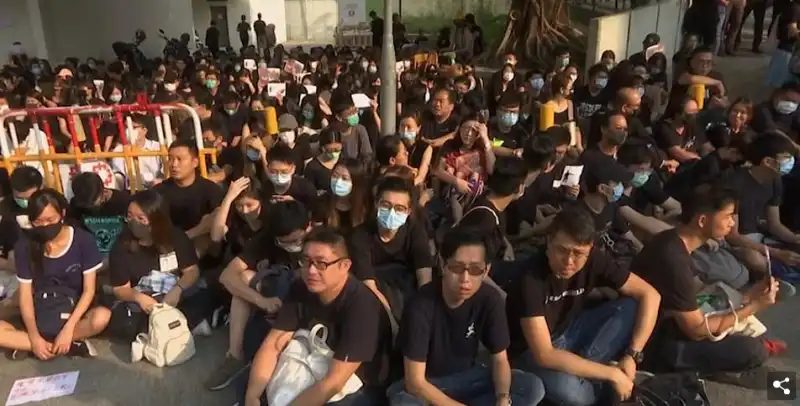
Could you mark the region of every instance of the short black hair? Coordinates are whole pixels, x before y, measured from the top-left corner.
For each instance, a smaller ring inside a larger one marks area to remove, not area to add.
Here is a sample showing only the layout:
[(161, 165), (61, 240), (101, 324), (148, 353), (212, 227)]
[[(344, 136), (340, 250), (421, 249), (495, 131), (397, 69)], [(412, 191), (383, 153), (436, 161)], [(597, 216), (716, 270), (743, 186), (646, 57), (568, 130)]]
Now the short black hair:
[(412, 195), (412, 186), (410, 182), (405, 179), (393, 176), (382, 178), (382, 180), (378, 183), (376, 190), (376, 196), (378, 198), (387, 192), (392, 192), (403, 193), (408, 194), (410, 198)]
[(288, 235), (298, 230), (305, 229), (308, 227), (311, 221), (311, 216), (308, 210), (302, 203), (295, 200), (288, 200), (275, 203), (270, 205), (268, 209), (267, 219), (268, 229), (271, 234), (276, 237), (280, 237)]
[(177, 139), (169, 146), (169, 150), (171, 150), (183, 147), (188, 149), (190, 154), (194, 157), (199, 157), (199, 151), (196, 143), (192, 140), (181, 139)]
[(498, 157), (495, 163), (493, 173), (488, 177), (487, 186), (492, 193), (502, 197), (510, 196), (519, 192), (520, 187), (524, 182), (528, 171), (528, 167), (522, 159), (515, 157)]
[(267, 162), (280, 162), (288, 164), (294, 165), (296, 161), (295, 158), (296, 158), (295, 153), (292, 148), (282, 143), (276, 143), (267, 153)]
[(73, 195), (71, 201), (74, 206), (80, 208), (91, 208), (105, 189), (102, 180), (99, 175), (93, 172), (84, 172), (77, 175), (73, 178), (71, 183)]
[(735, 210), (738, 210), (738, 197), (736, 192), (718, 181), (715, 183), (705, 183), (697, 186), (682, 204), (682, 210), (680, 218), (682, 223), (687, 224), (691, 222), (698, 216), (716, 213), (731, 204), (736, 205)]
[(608, 69), (604, 64), (599, 63), (594, 65), (588, 70), (588, 77), (591, 78), (595, 76), (600, 73), (604, 73), (609, 74), (609, 70)]
[(485, 258), (486, 261), (487, 242), (484, 235), (473, 228), (461, 226), (456, 226), (446, 232), (443, 238), (439, 252), (442, 258), (446, 260), (451, 259), (455, 254), (459, 248), (467, 246), (480, 246), (484, 248)]
[(748, 147), (745, 152), (746, 159), (754, 165), (760, 165), (765, 158), (775, 158), (781, 154), (793, 153), (794, 147), (791, 141), (786, 137), (780, 134), (774, 133), (766, 133), (756, 138)]
[(398, 135), (389, 135), (387, 136), (380, 137), (375, 145), (375, 160), (382, 166), (390, 166), (390, 158), (395, 158), (398, 154), (402, 144), (403, 144), (403, 140)]
[(214, 99), (213, 95), (205, 89), (199, 89), (197, 92), (193, 92), (192, 96), (197, 104), (204, 107), (208, 110), (212, 109), (214, 105)]
[(342, 258), (349, 258), (349, 249), (346, 237), (338, 230), (332, 227), (316, 227), (307, 235), (304, 241), (304, 245), (311, 243), (318, 243), (327, 245)]
[(519, 92), (513, 90), (511, 91), (507, 91), (503, 92), (498, 101), (498, 107), (502, 107), (511, 108), (520, 107), (522, 104), (522, 98)]
[(544, 170), (556, 160), (556, 144), (553, 138), (543, 134), (536, 136), (528, 137), (525, 141), (523, 148), (522, 158), (528, 166), (530, 170)]
[(551, 238), (560, 233), (566, 234), (578, 244), (589, 244), (594, 242), (597, 237), (597, 231), (594, 216), (582, 205), (573, 204), (569, 205), (557, 214), (548, 228), (548, 236)]
[(19, 193), (23, 193), (29, 190), (42, 188), (43, 184), (43, 176), (37, 169), (29, 166), (21, 166), (13, 171), (9, 180), (12, 191), (15, 191)]
[(617, 159), (620, 164), (627, 166), (631, 165), (652, 164), (653, 158), (649, 149), (645, 145), (633, 143), (626, 143), (620, 147), (617, 153)]

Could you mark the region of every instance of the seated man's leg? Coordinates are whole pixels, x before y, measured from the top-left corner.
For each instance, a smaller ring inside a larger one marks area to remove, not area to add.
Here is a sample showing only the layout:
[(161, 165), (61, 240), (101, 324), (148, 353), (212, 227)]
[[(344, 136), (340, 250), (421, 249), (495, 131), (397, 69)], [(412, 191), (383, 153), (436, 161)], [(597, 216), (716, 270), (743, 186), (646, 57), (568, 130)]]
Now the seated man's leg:
[[(493, 395), (494, 393), (491, 370), (487, 367), (480, 365), (476, 365), (468, 370), (447, 376), (432, 378), (428, 381), (451, 398), (459, 402), (471, 405), (476, 404), (475, 400), (482, 398), (488, 394)], [(423, 406), (427, 404), (424, 400), (412, 394), (405, 391), (405, 383), (401, 380), (391, 385), (387, 391), (387, 395), (392, 406)]]
[[(635, 321), (637, 305), (633, 299), (625, 297), (605, 303), (595, 308), (586, 310), (576, 317), (561, 335), (553, 338), (552, 342), (554, 347), (572, 352), (586, 359), (603, 364), (616, 360), (629, 344), (631, 335)], [(543, 381), (547, 398), (564, 405), (592, 405), (596, 403), (604, 382), (596, 382), (570, 375), (559, 371), (543, 368), (536, 365), (529, 351), (516, 360), (515, 367), (534, 373)]]
[[(745, 371), (763, 365), (769, 356), (760, 338), (756, 338), (739, 335), (730, 335), (720, 341), (714, 342), (707, 340), (692, 341), (665, 337), (659, 339), (661, 344), (658, 353), (661, 362), (673, 370), (678, 371), (693, 371), (705, 374), (712, 374), (720, 372)], [(666, 332), (666, 334), (676, 334), (673, 332)]]

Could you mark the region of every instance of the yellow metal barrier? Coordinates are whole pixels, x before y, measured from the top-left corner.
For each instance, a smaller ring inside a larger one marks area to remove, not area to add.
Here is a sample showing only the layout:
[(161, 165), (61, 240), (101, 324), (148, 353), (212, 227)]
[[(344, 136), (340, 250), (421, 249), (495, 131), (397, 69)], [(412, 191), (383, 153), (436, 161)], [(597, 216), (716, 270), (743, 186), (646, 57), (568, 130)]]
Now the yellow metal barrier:
[(691, 85), (690, 89), (690, 93), (692, 98), (698, 105), (698, 109), (702, 110), (704, 108), (704, 104), (706, 93), (706, 89), (705, 85), (699, 84)]
[(539, 131), (545, 131), (554, 125), (555, 103), (551, 102), (547, 102), (540, 106), (539, 123)]

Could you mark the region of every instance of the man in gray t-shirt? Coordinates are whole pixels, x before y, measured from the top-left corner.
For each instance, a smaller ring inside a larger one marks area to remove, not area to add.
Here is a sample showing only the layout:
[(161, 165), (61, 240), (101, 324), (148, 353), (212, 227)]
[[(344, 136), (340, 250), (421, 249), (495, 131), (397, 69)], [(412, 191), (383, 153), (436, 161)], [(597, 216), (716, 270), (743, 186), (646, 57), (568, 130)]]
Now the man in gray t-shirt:
[[(371, 159), (373, 152), (368, 133), (365, 127), (359, 123), (359, 116), (358, 111), (353, 103), (351, 98), (341, 97), (341, 99), (333, 102), (332, 110), (335, 120), (342, 129), (342, 158), (356, 158), (363, 162), (367, 162)], [(332, 97), (332, 99), (337, 99), (340, 97)]]

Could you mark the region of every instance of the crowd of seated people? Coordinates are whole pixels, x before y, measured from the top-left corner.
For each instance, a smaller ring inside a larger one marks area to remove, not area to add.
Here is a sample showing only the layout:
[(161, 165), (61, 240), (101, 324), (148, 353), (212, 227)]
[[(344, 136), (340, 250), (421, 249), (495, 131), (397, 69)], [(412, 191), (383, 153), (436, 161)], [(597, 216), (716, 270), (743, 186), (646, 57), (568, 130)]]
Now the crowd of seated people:
[[(0, 176), (0, 270), (17, 277), (2, 288), (0, 345), (15, 359), (98, 355), (92, 340), (108, 338), (126, 343), (147, 328), (146, 317), (159, 302), (182, 311), (194, 336), (229, 335), (221, 364), (208, 367), (207, 391), (235, 387), (239, 406), (265, 405), (284, 351), (296, 332), (324, 324), (332, 357), (326, 374), (298, 393), (293, 404), (306, 405), (534, 405), (544, 402), (567, 405), (603, 405), (631, 398), (638, 372), (696, 372), (708, 379), (754, 389), (766, 389), (767, 359), (787, 349), (782, 340), (732, 332), (738, 321), (753, 317), (795, 291), (792, 284), (800, 280), (800, 226), (798, 174), (800, 86), (787, 83), (762, 103), (729, 98), (710, 49), (699, 45), (685, 56), (672, 79), (663, 53), (618, 61), (610, 51), (583, 76), (566, 48), (554, 51), (554, 65), (519, 71), (515, 54), (505, 54), (503, 67), (484, 81), (467, 60), (448, 66), (412, 66), (409, 56), (400, 54), (396, 134), (382, 134), (377, 49), (285, 48), (279, 45), (272, 60), (257, 59), (255, 70), (245, 69), (243, 59), (156, 59), (153, 72), (130, 73), (123, 61), (69, 60), (52, 70), (47, 62), (18, 55), (1, 71), (0, 111), (36, 107), (134, 103), (143, 92), (154, 103), (182, 102), (192, 107), (201, 121), (200, 134), (181, 113), (170, 116), (175, 142), (161, 146), (154, 117), (134, 112), (123, 138), (112, 116), (83, 122), (84, 128), (97, 123), (102, 151), (120, 151), (126, 143), (154, 152), (166, 148), (166, 157), (143, 157), (133, 168), (120, 158), (111, 159), (112, 170), (123, 180), (136, 170), (145, 187), (133, 193), (108, 187), (96, 172), (77, 173), (69, 182), (70, 200), (45, 180), (42, 167), (20, 165)], [(24, 147), (26, 137), (36, 137), (37, 120), (48, 120), (56, 151), (95, 151), (91, 136), (73, 144), (64, 118), (27, 116), (10, 122)], [(723, 314), (706, 314), (697, 297), (714, 284), (724, 284), (741, 293), (741, 307)], [(72, 312), (48, 313), (47, 299), (67, 297)], [(277, 109), (277, 132), (269, 130), (264, 109)], [(705, 85), (705, 100), (699, 104), (689, 93), (692, 85)], [(338, 396), (352, 376), (361, 380), (360, 389)], [(553, 127), (539, 129), (540, 115), (553, 111)], [(215, 161), (198, 150), (198, 136), (204, 148), (217, 150)], [(210, 171), (205, 178), (199, 169), (204, 158)]]

